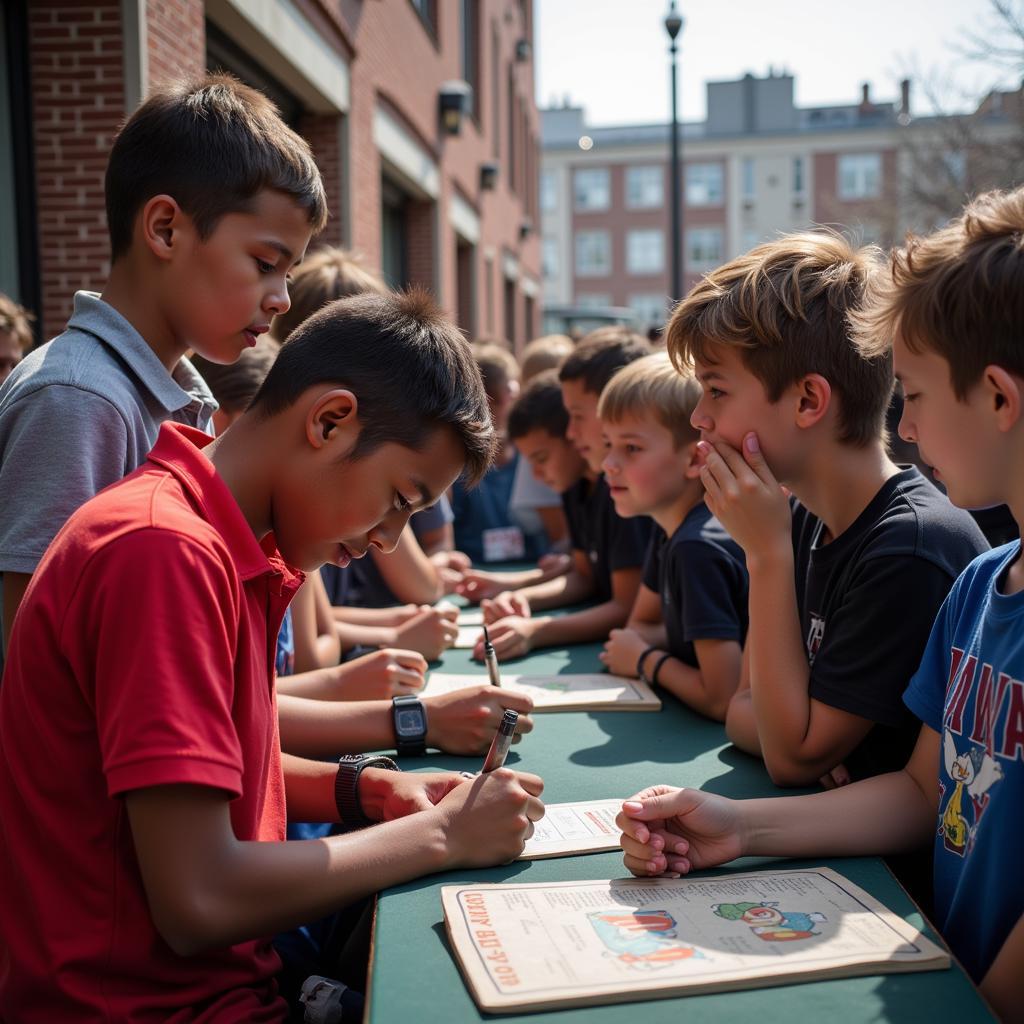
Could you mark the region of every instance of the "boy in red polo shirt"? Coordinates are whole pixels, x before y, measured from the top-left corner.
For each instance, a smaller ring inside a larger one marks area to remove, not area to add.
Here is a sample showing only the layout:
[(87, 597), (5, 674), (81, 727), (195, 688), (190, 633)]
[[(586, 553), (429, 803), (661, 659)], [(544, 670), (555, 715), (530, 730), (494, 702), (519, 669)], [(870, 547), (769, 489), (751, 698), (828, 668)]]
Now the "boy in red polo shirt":
[[(288, 1014), (274, 979), (280, 966), (268, 936), (389, 886), (444, 868), (498, 863), (515, 857), (543, 811), (540, 779), (503, 770), (470, 781), (447, 773), (406, 775), (382, 766), (309, 762), (280, 753), (273, 681), (275, 638), (285, 607), (307, 570), (394, 546), (411, 513), (435, 501), (462, 472), (476, 480), (485, 471), (495, 446), (483, 388), (467, 344), (421, 293), (394, 297), (365, 295), (333, 304), (309, 320), (282, 353), (249, 411), (217, 441), (180, 424), (165, 424), (150, 457), (136, 472), (80, 507), (51, 545), (31, 583), (15, 623), (0, 704), (0, 1017), (7, 1020), (280, 1021)], [(285, 807), (290, 817), (375, 827), (323, 840), (284, 843)]]

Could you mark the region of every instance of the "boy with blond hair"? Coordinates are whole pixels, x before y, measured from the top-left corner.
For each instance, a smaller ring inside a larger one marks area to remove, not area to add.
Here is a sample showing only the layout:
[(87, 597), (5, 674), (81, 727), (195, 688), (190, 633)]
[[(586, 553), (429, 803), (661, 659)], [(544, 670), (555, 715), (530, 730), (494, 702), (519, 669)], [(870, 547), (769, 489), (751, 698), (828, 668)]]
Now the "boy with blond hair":
[(166, 419), (208, 430), (216, 402), (185, 356), (190, 349), (214, 362), (231, 362), (268, 330), (272, 318), (288, 310), (288, 275), (328, 216), (322, 182), (307, 143), (282, 122), (273, 104), (263, 95), (226, 75), (209, 75), (183, 81), (151, 95), (124, 125), (113, 144), (106, 173), (105, 192), (112, 264), (102, 295), (79, 290), (66, 332), (21, 360), (0, 394), (0, 571), (3, 575), (3, 630), (6, 638), (29, 581), (48, 544), (77, 507), (142, 463)]
[(906, 762), (917, 729), (901, 698), (923, 651), (932, 622), (955, 577), (987, 544), (968, 512), (955, 508), (916, 468), (900, 469), (888, 457), (883, 423), (893, 384), (892, 358), (886, 353), (867, 358), (854, 346), (846, 319), (859, 308), (875, 265), (875, 250), (854, 248), (839, 235), (807, 232), (767, 243), (711, 272), (675, 310), (667, 330), (668, 348), (678, 367), (693, 365), (704, 392), (691, 420), (701, 434), (702, 476), (709, 508), (745, 552), (750, 581), (747, 685), (732, 699), (726, 731), (740, 748), (762, 755), (772, 779), (781, 785), (808, 785), (836, 770), (855, 779), (896, 769)]
[(747, 616), (747, 577), (741, 550), (713, 517), (704, 501), (697, 445), (700, 435), (688, 422), (702, 392), (694, 377), (677, 373), (664, 353), (642, 358), (618, 372), (602, 392), (598, 408), (608, 447), (602, 467), (619, 516), (650, 515), (655, 523), (641, 585), (627, 627), (612, 631), (600, 659), (612, 672), (662, 686), (697, 712), (722, 721), (739, 683)]
[[(619, 818), (626, 865), (635, 875), (705, 869), (739, 856), (816, 856), (890, 853), (933, 842), (935, 923), (1000, 1020), (1020, 1020), (1024, 997), (1024, 876), (1020, 871), (1024, 842), (1020, 811), (1024, 801), (1024, 566), (1019, 540), (979, 556), (956, 581), (937, 618), (904, 700), (921, 722), (916, 746), (906, 768), (827, 793), (770, 800), (733, 801), (701, 792), (657, 785), (626, 802)], [(864, 308), (853, 315), (858, 346), (868, 359), (892, 356), (906, 397), (899, 435), (917, 444), (958, 506), (983, 507), (1005, 502), (1024, 524), (1024, 191), (980, 195), (952, 224), (893, 253), (890, 268), (873, 279)]]

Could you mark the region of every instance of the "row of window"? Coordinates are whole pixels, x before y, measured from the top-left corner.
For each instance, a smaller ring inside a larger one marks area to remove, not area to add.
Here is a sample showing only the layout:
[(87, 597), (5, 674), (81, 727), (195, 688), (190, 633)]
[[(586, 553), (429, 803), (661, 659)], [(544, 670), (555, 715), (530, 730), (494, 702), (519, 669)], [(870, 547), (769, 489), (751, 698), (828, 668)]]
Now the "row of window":
[[(665, 233), (661, 228), (626, 231), (626, 273), (633, 275), (654, 275), (664, 273), (666, 268)], [(574, 268), (576, 277), (604, 277), (612, 274), (612, 241), (610, 232), (604, 230), (576, 231), (574, 238)], [(720, 227), (693, 227), (684, 232), (686, 265), (691, 269), (710, 269), (723, 260), (724, 230)], [(560, 273), (558, 240), (546, 237), (542, 244), (542, 268), (545, 278), (557, 277)]]
[[(667, 295), (656, 293), (630, 294), (627, 304), (634, 312), (641, 327), (660, 326), (665, 323), (669, 302)], [(605, 309), (616, 304), (609, 293), (588, 292), (576, 294), (574, 305), (582, 309)]]
[[(844, 154), (838, 156), (836, 190), (839, 198), (845, 200), (876, 198), (882, 193), (882, 155), (878, 153)], [(661, 208), (665, 203), (667, 166), (662, 165), (627, 166), (625, 176), (625, 205), (627, 209)], [(686, 204), (692, 207), (722, 206), (724, 199), (724, 165), (720, 163), (693, 163), (685, 166), (685, 184)], [(608, 210), (611, 205), (611, 178), (609, 168), (581, 168), (573, 171), (572, 180), (574, 210), (582, 212)], [(545, 169), (540, 176), (541, 209), (550, 212), (558, 207), (557, 180), (553, 171)], [(744, 158), (741, 163), (741, 193), (745, 202), (756, 198), (756, 162), (754, 158)], [(791, 187), (794, 196), (803, 196), (806, 190), (805, 157), (793, 157)]]

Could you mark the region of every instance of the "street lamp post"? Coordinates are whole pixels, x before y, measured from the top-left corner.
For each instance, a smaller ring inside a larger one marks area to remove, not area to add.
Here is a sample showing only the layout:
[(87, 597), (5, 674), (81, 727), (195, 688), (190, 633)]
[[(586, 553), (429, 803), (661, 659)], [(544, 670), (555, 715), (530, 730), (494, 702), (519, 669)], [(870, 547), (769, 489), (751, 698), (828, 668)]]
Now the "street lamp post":
[(671, 83), (671, 209), (672, 261), (671, 273), (672, 301), (676, 302), (683, 297), (683, 247), (682, 243), (683, 219), (682, 202), (683, 176), (680, 135), (677, 108), (677, 38), (683, 27), (684, 19), (676, 10), (676, 0), (671, 0), (670, 9), (664, 20), (665, 27), (670, 39)]

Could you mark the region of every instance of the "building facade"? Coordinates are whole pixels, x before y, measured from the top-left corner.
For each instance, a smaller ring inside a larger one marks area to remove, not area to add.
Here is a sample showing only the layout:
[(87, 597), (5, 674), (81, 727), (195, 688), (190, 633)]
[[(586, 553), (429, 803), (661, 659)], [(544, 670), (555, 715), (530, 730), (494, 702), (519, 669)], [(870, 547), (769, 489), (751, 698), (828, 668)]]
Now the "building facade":
[(309, 141), (325, 179), (332, 217), (323, 235), (313, 242), (351, 246), (395, 286), (415, 283), (427, 285), (470, 337), (504, 338), (518, 347), (535, 334), (539, 323), (540, 255), (537, 188), (540, 126), (533, 93), (533, 0), (91, 0), (13, 0), (0, 7), (0, 42), (6, 66), (0, 85), (0, 287), (37, 313), (42, 340), (62, 330), (76, 288), (100, 289), (110, 267), (102, 188), (106, 157), (118, 126), (152, 88), (181, 75), (223, 69), (272, 96), (287, 121)]
[[(689, 290), (704, 273), (769, 238), (818, 225), (830, 225), (863, 242), (891, 246), (911, 227), (931, 227), (936, 217), (916, 204), (908, 183), (943, 177), (952, 179), (950, 216), (973, 185), (1015, 183), (970, 173), (968, 154), (956, 152), (952, 137), (965, 131), (960, 119), (910, 116), (910, 82), (903, 82), (899, 101), (875, 103), (866, 84), (858, 103), (800, 110), (794, 103), (794, 78), (769, 72), (768, 77), (707, 84), (707, 120), (679, 126), (684, 170), (683, 240), (684, 290)], [(662, 325), (673, 298), (669, 296), (671, 271), (669, 125), (588, 127), (583, 109), (567, 106), (542, 111), (543, 145), (540, 191), (544, 304), (559, 307), (632, 307), (639, 327)], [(1007, 116), (1008, 104), (1000, 104), (995, 116), (974, 119), (972, 129), (995, 141), (1021, 133), (1020, 119)]]

